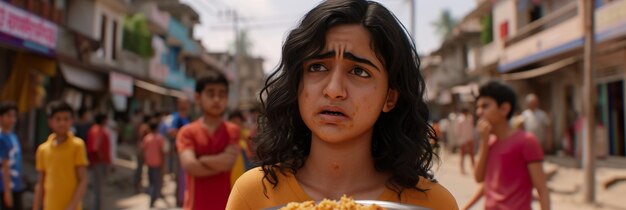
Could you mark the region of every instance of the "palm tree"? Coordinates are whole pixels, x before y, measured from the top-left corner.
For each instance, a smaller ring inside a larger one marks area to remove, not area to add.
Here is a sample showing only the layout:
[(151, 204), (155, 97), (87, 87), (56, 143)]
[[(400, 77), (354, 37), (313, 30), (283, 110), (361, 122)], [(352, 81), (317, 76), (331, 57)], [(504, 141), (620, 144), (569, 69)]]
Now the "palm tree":
[(439, 19), (434, 22), (430, 23), (436, 28), (436, 33), (441, 37), (439, 38), (444, 39), (448, 37), (452, 32), (455, 26), (458, 22), (458, 20), (454, 18), (449, 10), (450, 9), (443, 9), (439, 17)]

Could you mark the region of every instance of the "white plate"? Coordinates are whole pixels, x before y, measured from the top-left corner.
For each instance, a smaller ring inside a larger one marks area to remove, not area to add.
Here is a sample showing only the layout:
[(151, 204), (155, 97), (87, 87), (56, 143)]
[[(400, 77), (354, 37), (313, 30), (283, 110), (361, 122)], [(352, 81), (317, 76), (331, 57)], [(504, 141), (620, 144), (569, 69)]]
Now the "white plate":
[[(373, 200), (356, 200), (355, 202), (359, 204), (366, 205), (370, 205), (375, 204), (389, 210), (430, 210), (430, 209), (423, 207), (407, 204), (398, 203), (394, 202), (383, 201)], [(278, 206), (265, 209), (266, 210), (277, 210), (281, 208), (287, 206), (285, 205), (280, 205), (282, 206)]]

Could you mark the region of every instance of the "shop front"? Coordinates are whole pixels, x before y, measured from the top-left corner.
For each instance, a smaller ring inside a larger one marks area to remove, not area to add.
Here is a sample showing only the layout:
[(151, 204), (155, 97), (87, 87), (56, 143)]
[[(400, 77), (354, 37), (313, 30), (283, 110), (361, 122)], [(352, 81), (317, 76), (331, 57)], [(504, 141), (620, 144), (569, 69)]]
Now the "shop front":
[(36, 110), (42, 106), (48, 93), (45, 88), (48, 83), (49, 78), (57, 74), (57, 63), (54, 57), (57, 43), (58, 29), (57, 25), (36, 15), (14, 6), (6, 1), (0, 1), (0, 101), (13, 101), (17, 103), (20, 115), (16, 129), (19, 138), (24, 148), (35, 148), (34, 140), (37, 126)]

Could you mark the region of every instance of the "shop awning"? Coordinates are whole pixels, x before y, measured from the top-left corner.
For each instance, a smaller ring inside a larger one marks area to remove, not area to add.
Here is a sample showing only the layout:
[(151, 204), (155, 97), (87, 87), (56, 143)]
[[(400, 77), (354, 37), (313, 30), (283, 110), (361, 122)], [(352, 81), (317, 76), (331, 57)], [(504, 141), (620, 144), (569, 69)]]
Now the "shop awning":
[(61, 62), (59, 65), (64, 78), (70, 84), (83, 89), (90, 91), (103, 91), (106, 87), (106, 85), (101, 77), (97, 73), (82, 69), (66, 63)]
[(163, 95), (170, 96), (178, 98), (188, 98), (187, 94), (181, 91), (177, 90), (170, 89), (148, 82), (136, 79), (134, 83), (135, 85), (136, 86), (155, 93)]
[(576, 56), (558, 61), (538, 68), (524, 71), (515, 73), (504, 74), (500, 75), (501, 79), (510, 81), (511, 80), (519, 80), (532, 78), (550, 73), (558, 70), (573, 64), (580, 60), (580, 57)]

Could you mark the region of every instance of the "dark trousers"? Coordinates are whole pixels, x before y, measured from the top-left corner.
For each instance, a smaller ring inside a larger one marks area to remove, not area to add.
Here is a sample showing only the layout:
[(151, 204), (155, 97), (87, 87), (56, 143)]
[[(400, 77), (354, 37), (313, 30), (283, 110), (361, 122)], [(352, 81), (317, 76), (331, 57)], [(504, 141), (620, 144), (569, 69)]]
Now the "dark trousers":
[(90, 181), (92, 182), (94, 198), (93, 203), (93, 210), (99, 210), (103, 209), (102, 207), (103, 203), (104, 189), (105, 184), (107, 175), (108, 164), (100, 163), (95, 163), (95, 164), (91, 166), (92, 174), (92, 178)]
[(24, 192), (12, 192), (13, 203), (13, 207), (11, 208), (10, 208), (5, 204), (4, 199), (4, 192), (0, 193), (0, 195), (3, 197), (0, 197), (1, 203), (1, 207), (0, 209), (5, 210), (21, 210), (25, 208), (23, 208), (22, 199), (22, 193)]
[(137, 166), (134, 172), (134, 182), (136, 190), (139, 191), (141, 188), (142, 175), (143, 171), (144, 159), (143, 154), (138, 154), (137, 157)]
[(161, 196), (162, 182), (162, 178), (161, 174), (162, 168), (160, 167), (148, 167), (149, 183), (150, 204), (150, 207), (154, 207), (154, 204), (159, 197)]

